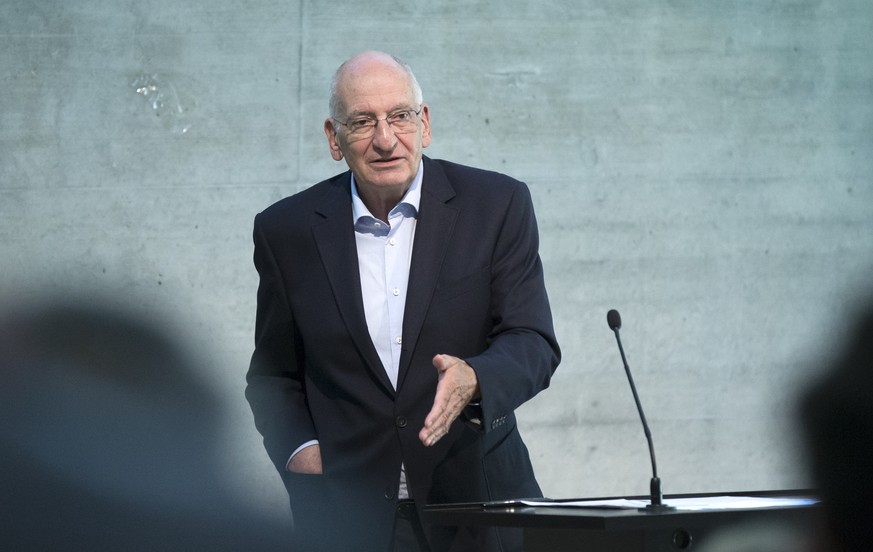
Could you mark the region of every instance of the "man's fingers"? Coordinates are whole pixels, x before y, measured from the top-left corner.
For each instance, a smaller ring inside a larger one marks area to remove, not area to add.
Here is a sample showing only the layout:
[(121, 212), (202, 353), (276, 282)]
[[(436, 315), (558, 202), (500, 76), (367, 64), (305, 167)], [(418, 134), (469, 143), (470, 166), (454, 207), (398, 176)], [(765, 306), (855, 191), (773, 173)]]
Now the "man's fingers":
[(419, 437), (423, 444), (430, 447), (447, 434), (452, 423), (458, 417), (477, 389), (475, 374), (463, 360), (453, 356), (440, 354), (433, 357), (433, 364), (439, 373), (439, 377), (433, 407), (426, 418), (424, 425)]
[(447, 427), (443, 428), (440, 426), (440, 422), (446, 420), (447, 416), (445, 410), (445, 399), (441, 397), (443, 395), (441, 387), (442, 380), (439, 382), (433, 407), (425, 419), (424, 426), (420, 433), (420, 439), (425, 446), (430, 446), (436, 442), (448, 431)]

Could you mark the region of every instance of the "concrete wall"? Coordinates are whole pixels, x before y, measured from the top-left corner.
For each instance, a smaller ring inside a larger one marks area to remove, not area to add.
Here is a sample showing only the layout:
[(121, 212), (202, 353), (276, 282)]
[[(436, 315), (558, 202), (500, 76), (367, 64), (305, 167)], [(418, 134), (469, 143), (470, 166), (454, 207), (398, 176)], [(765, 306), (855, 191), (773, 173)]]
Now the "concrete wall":
[(271, 0), (125, 1), (5, 0), (0, 8), (0, 295), (4, 301), (35, 299), (53, 293), (95, 294), (161, 317), (213, 360), (205, 370), (227, 399), (226, 469), (246, 500), (278, 513), (286, 508), (284, 492), (261, 447), (241, 392), (252, 341), (257, 278), (251, 263), (251, 221), (264, 206), (345, 168), (330, 159), (322, 132), (328, 80), (339, 62), (363, 48), (388, 49), (414, 66), (432, 111), (434, 141), (427, 154), (506, 172), (529, 182), (538, 212), (547, 280), (565, 359), (550, 389), (521, 409), (520, 421), (547, 496), (645, 494), (649, 476), (647, 449), (605, 314), (612, 307), (622, 311), (624, 343), (652, 429), (666, 493), (799, 487), (808, 484), (794, 440), (792, 405), (797, 388), (816, 370), (816, 361), (845, 329), (840, 320), (866, 286), (873, 260), (873, 33), (873, 8), (868, 0), (794, 0), (715, 2), (684, 0), (505, 2), (279, 2)]

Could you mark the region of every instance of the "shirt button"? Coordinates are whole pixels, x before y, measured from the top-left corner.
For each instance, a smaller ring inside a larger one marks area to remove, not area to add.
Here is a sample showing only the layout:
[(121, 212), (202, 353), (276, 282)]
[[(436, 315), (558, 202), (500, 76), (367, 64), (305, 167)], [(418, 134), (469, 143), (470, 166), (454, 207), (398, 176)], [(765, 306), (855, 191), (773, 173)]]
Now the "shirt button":
[(399, 296), (400, 292), (401, 291), (397, 288), (395, 288), (392, 290), (392, 294), (395, 296)]
[(395, 343), (399, 345), (402, 344), (402, 336), (397, 336), (395, 339)]
[(390, 238), (392, 239), (389, 239), (388, 243), (393, 246), (394, 245), (396, 245), (396, 239), (394, 238)]

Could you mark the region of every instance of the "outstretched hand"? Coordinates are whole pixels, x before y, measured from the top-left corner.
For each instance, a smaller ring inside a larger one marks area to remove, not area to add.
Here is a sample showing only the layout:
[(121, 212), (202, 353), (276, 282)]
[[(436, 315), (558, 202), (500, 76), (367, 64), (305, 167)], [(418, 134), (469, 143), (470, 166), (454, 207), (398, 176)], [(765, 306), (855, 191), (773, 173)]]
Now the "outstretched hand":
[(479, 393), (478, 380), (474, 370), (464, 360), (450, 355), (438, 354), (433, 359), (433, 364), (438, 372), (438, 382), (433, 406), (425, 421), (424, 426), (419, 434), (420, 441), (426, 446), (432, 446), (448, 433), (450, 426), (472, 399), (477, 397)]

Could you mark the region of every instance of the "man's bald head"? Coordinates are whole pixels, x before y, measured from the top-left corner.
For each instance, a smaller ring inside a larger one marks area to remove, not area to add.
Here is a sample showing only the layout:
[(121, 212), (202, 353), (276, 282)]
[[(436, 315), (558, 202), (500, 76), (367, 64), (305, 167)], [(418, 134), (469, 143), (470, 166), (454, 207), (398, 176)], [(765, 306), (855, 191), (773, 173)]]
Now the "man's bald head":
[(330, 117), (341, 120), (345, 114), (342, 93), (344, 83), (348, 80), (357, 80), (364, 79), (374, 71), (386, 71), (395, 70), (408, 78), (412, 95), (415, 103), (420, 105), (423, 101), (423, 96), (421, 88), (410, 66), (395, 56), (384, 52), (376, 51), (364, 51), (345, 61), (337, 70), (331, 82), (329, 103)]

